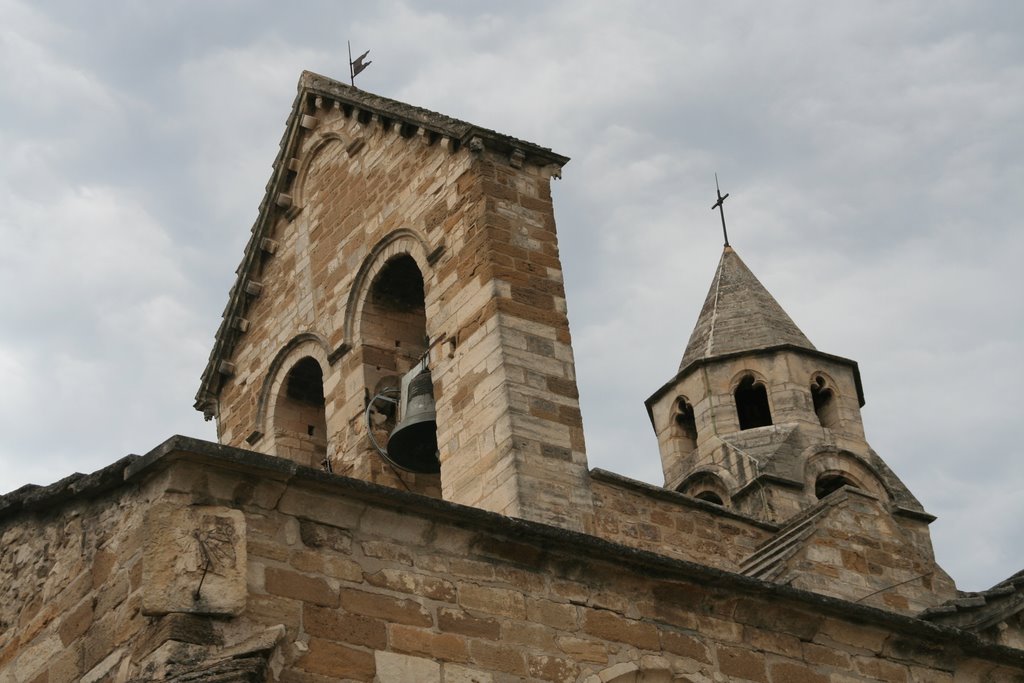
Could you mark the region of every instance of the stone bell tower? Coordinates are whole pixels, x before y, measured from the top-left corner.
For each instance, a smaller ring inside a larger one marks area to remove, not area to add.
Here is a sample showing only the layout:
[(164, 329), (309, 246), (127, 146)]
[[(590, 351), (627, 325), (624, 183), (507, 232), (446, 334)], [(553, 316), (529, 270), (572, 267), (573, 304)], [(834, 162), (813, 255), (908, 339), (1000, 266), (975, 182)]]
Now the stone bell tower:
[(930, 608), (956, 595), (954, 582), (935, 561), (928, 524), (935, 521), (866, 441), (860, 410), (865, 400), (857, 363), (818, 350), (727, 243), (676, 375), (645, 403), (657, 435), (666, 487), (704, 501), (709, 511), (730, 509), (773, 525), (778, 529), (740, 562), (737, 570), (747, 576), (910, 613)]
[(726, 246), (676, 375), (645, 402), (659, 441), (666, 487), (776, 523), (785, 522), (844, 485), (852, 485), (879, 498), (898, 516), (926, 524), (932, 517), (867, 443), (861, 418), (864, 396), (857, 362), (817, 350), (731, 247)]
[[(439, 114), (386, 99), (306, 71), (302, 76), (266, 193), (233, 286), (195, 405), (217, 421), (220, 442), (292, 459), (296, 463), (528, 519), (581, 530), (589, 525), (592, 505), (550, 188), (568, 159), (542, 147)], [(416, 367), (427, 367), (431, 379), (415, 384), (421, 401), (431, 393), (436, 407), (437, 456), (433, 462), (403, 470), (381, 454), (396, 423), (395, 402), (403, 377)]]

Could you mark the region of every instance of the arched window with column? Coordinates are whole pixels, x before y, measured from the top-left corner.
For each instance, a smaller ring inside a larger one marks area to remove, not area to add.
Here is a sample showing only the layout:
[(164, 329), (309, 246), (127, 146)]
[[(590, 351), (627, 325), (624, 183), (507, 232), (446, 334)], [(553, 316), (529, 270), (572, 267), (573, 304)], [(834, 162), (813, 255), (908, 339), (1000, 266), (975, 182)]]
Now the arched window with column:
[(763, 381), (757, 380), (753, 374), (747, 373), (741, 378), (734, 391), (735, 402), (740, 429), (743, 430), (772, 425), (772, 417), (766, 387)]
[(819, 373), (812, 377), (810, 388), (813, 408), (821, 426), (828, 429), (834, 429), (839, 426), (839, 413), (834, 389), (825, 377)]
[(697, 449), (697, 431), (694, 408), (685, 396), (680, 396), (676, 401), (672, 427), (673, 431), (673, 436), (677, 443), (680, 455), (688, 455)]

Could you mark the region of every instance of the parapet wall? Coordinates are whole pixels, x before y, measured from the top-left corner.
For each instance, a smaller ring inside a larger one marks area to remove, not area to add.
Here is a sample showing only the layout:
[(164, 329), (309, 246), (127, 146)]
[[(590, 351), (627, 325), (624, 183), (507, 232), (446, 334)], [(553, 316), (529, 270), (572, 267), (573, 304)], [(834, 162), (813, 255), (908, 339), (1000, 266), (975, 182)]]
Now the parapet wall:
[[(965, 632), (627, 547), (590, 536), (339, 477), (253, 453), (177, 437), (145, 457), (121, 466), (124, 484), (55, 501), (45, 513), (8, 506), (0, 521), (4, 544), (0, 583), (17, 598), (4, 603), (0, 682), (186, 680), (279, 681), (475, 681), (482, 683), (522, 680), (606, 682), (743, 680), (770, 683), (849, 681), (1019, 681), (1024, 675), (1024, 652), (988, 644)], [(201, 539), (212, 565), (153, 561), (155, 547), (189, 543)], [(39, 560), (56, 542), (61, 564), (51, 567), (57, 583), (39, 595)], [(241, 587), (241, 603), (204, 592), (212, 579)], [(74, 563), (82, 544), (95, 546), (81, 567)]]
[(727, 571), (737, 571), (744, 559), (780, 529), (777, 525), (756, 520), (712, 504), (602, 470), (593, 470), (592, 474), (595, 514), (595, 535), (609, 541), (683, 560), (705, 564)]

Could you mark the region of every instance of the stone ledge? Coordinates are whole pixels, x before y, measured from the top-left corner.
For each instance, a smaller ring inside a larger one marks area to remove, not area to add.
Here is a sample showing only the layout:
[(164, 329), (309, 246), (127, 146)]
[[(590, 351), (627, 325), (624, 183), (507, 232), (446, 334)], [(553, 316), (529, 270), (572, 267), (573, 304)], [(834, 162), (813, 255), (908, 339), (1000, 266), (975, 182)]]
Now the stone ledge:
[(75, 473), (47, 486), (28, 484), (0, 497), (0, 520), (23, 511), (44, 511), (77, 498), (91, 498), (118, 487), (124, 483), (126, 468), (140, 457), (136, 455), (128, 455), (101, 469), (89, 474)]

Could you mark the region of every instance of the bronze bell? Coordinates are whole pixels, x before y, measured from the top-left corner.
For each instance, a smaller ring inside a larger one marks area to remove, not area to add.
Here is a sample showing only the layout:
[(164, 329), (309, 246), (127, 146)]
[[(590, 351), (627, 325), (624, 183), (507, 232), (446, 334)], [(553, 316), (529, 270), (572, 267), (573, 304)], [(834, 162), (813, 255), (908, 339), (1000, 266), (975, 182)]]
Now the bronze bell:
[(401, 395), (401, 419), (390, 435), (387, 446), (388, 459), (399, 468), (418, 473), (440, 473), (436, 431), (436, 411), (432, 388), (432, 378), (429, 370), (423, 370), (408, 383), (408, 387)]

